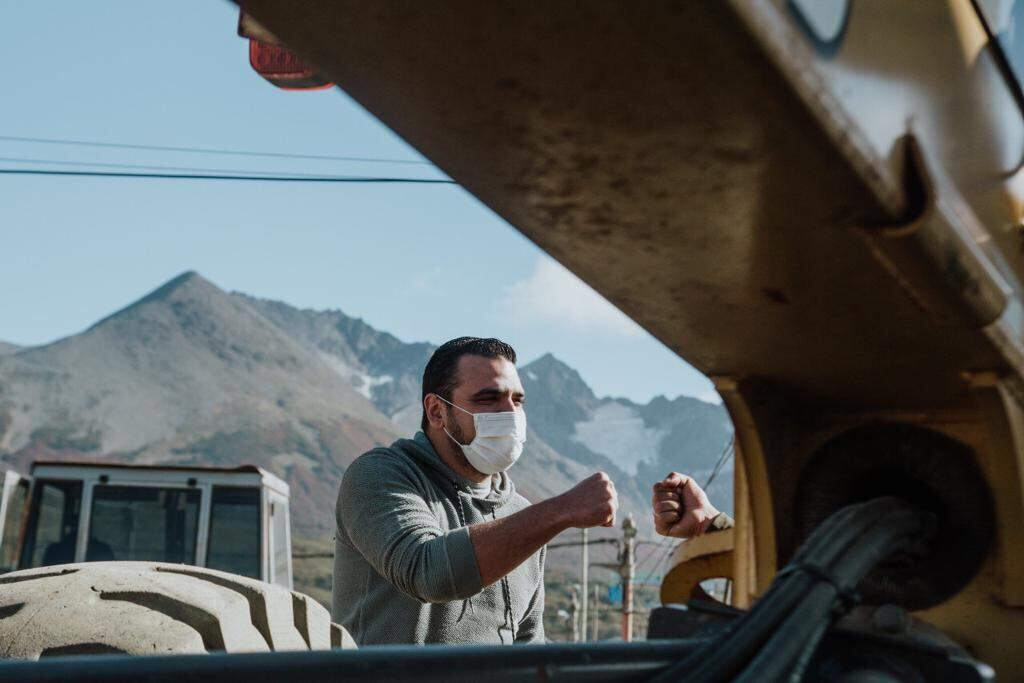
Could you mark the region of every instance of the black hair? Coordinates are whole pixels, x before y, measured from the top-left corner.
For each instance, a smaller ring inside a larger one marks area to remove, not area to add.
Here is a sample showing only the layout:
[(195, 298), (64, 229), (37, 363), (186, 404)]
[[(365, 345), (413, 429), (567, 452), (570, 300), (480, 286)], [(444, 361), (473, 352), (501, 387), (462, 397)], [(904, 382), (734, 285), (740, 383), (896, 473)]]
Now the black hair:
[[(510, 345), (497, 339), (491, 338), (461, 337), (448, 341), (437, 348), (426, 365), (423, 376), (421, 401), (429, 394), (436, 394), (447, 400), (451, 400), (451, 394), (458, 384), (457, 372), (459, 359), (466, 355), (474, 355), (492, 359), (503, 358), (512, 363), (516, 363), (516, 353)], [(426, 431), (428, 424), (425, 408), (421, 420), (421, 429)]]

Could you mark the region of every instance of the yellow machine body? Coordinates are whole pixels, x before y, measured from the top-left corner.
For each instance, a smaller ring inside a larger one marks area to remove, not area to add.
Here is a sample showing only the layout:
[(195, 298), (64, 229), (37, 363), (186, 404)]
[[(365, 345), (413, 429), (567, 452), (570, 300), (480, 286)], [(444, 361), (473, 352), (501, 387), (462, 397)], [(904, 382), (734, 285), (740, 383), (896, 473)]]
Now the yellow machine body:
[[(837, 438), (874, 425), (896, 425), (950, 438), (967, 449), (986, 494), (966, 503), (994, 524), (968, 580), (915, 615), (941, 628), (1001, 672), (1015, 672), (1024, 620), (1024, 312), (1021, 307), (1024, 128), (1019, 87), (993, 36), (1006, 28), (967, 0), (917, 2), (760, 0), (613, 2), (452, 1), (443, 3), (247, 0), (242, 7), (473, 194), (714, 381), (735, 424), (737, 449), (737, 522), (730, 557), (736, 605), (751, 604), (800, 544), (809, 464)], [(831, 461), (838, 469), (855, 464), (856, 453)], [(964, 538), (941, 539), (954, 550)]]

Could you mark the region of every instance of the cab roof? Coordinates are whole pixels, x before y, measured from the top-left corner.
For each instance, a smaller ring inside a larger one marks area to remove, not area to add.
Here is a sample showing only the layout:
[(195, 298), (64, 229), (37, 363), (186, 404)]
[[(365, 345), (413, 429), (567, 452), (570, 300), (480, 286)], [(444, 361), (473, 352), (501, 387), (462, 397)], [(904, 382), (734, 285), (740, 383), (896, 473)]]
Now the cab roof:
[(41, 478), (87, 479), (100, 478), (107, 472), (112, 480), (121, 482), (140, 481), (157, 477), (170, 482), (179, 480), (186, 482), (191, 479), (216, 485), (251, 486), (263, 486), (289, 497), (290, 486), (271, 472), (254, 465), (243, 465), (231, 467), (166, 465), (158, 464), (139, 464), (93, 461), (75, 461), (41, 460), (33, 462), (30, 468), (30, 476)]

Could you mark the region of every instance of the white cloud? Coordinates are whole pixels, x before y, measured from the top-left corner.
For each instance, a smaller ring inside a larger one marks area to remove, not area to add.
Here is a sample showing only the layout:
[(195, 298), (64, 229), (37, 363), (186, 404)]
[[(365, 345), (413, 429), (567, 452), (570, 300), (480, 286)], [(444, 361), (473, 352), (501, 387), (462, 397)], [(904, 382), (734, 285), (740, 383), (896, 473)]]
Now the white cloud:
[(524, 279), (514, 283), (504, 290), (502, 301), (505, 311), (519, 324), (552, 324), (573, 328), (578, 331), (602, 332), (632, 337), (643, 334), (642, 328), (560, 264), (546, 256), (538, 258), (532, 273)]

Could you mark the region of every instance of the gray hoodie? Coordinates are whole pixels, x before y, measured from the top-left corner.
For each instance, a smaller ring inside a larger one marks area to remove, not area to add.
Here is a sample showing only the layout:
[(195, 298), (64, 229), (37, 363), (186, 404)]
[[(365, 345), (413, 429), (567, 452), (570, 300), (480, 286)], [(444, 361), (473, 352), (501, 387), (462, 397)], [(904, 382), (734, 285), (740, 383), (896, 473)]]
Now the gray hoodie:
[(543, 581), (544, 549), (540, 550), (498, 582), (484, 588), (467, 526), (510, 515), (529, 506), (504, 472), (494, 476), (489, 494), (474, 493), (472, 484), (442, 463), (425, 434), (419, 431), (413, 439), (400, 439), (388, 447), (376, 448), (357, 458), (344, 474), (337, 503), (332, 609), (333, 619), (346, 627), (360, 646), (380, 644), (497, 644), (517, 642), (544, 642), (543, 620), (544, 592)]

